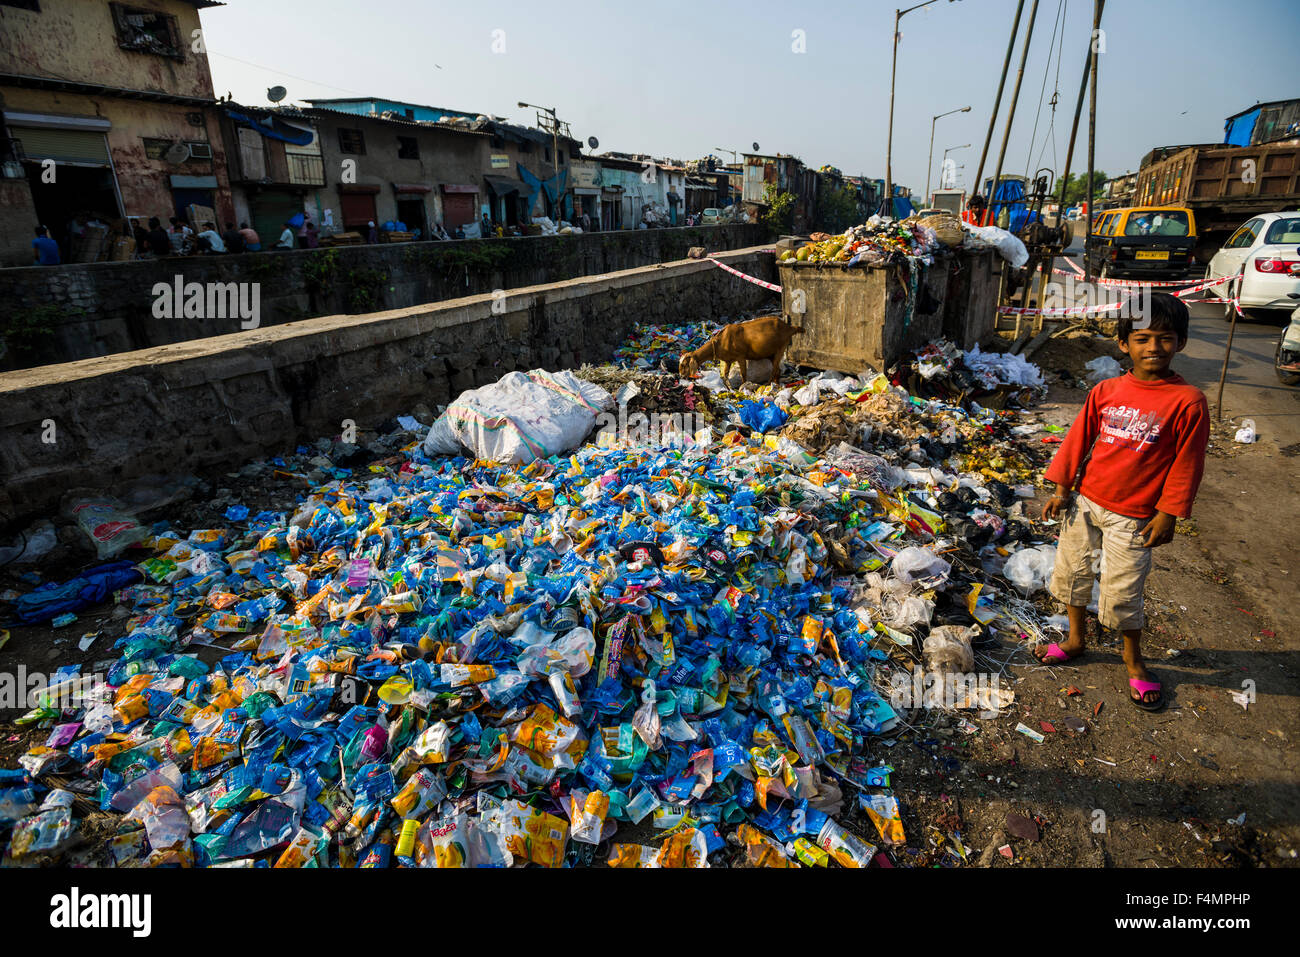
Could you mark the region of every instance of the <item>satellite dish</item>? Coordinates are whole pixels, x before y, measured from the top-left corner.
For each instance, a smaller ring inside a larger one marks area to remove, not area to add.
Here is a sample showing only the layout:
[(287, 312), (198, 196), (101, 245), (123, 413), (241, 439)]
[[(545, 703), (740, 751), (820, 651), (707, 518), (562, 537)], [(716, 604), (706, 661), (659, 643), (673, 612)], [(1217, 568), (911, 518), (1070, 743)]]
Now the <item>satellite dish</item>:
[(277, 85), (267, 89), (267, 99), (273, 103), (277, 103), (283, 100), (288, 93), (285, 87)]
[(759, 143), (757, 142), (753, 142), (752, 144), (752, 148), (756, 153), (760, 148)]
[(599, 147), (599, 140), (594, 136), (590, 136), (587, 141), (590, 148), (594, 150)]
[(174, 164), (182, 163), (190, 158), (190, 148), (186, 143), (178, 142), (170, 145), (163, 154), (163, 158), (168, 162)]

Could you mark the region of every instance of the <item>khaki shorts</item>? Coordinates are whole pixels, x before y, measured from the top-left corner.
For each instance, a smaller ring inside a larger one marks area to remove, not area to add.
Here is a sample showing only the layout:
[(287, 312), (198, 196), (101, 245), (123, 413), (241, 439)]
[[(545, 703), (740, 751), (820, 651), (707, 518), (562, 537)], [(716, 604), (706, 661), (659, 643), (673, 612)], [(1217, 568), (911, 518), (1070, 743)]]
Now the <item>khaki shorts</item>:
[(1085, 606), (1090, 603), (1095, 576), (1092, 569), (1092, 552), (1100, 547), (1103, 554), (1098, 617), (1104, 627), (1119, 630), (1140, 630), (1145, 623), (1143, 598), (1144, 584), (1152, 563), (1152, 549), (1145, 547), (1140, 533), (1150, 520), (1127, 517), (1104, 508), (1081, 495), (1076, 494), (1061, 531), (1050, 589), (1051, 595), (1068, 605)]

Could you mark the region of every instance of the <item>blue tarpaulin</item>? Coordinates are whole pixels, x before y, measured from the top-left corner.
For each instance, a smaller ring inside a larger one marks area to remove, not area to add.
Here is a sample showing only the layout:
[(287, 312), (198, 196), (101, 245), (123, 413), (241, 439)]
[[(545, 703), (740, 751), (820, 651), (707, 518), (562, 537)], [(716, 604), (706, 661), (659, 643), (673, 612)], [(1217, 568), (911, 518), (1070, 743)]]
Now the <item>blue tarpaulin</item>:
[(122, 560), (92, 568), (62, 585), (52, 583), (20, 597), (16, 603), (16, 618), (22, 624), (28, 625), (47, 621), (67, 612), (76, 612), (105, 601), (114, 591), (142, 580), (143, 576), (133, 562)]
[(1260, 113), (1258, 108), (1231, 119), (1225, 123), (1225, 135), (1224, 144), (1232, 146), (1250, 146), (1255, 125)]
[(235, 111), (227, 111), (227, 115), (236, 123), (250, 128), (267, 138), (282, 141), (291, 145), (304, 146), (311, 143), (315, 135), (312, 130), (295, 127), (274, 116), (268, 116), (264, 121)]

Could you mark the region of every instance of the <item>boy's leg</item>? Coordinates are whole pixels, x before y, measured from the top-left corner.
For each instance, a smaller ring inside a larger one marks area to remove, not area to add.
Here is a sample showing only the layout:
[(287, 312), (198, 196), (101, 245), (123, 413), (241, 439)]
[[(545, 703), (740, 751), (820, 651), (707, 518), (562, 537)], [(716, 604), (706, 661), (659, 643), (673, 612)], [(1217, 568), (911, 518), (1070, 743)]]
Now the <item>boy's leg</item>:
[[(1085, 617), (1086, 605), (1091, 598), (1094, 575), (1092, 569), (1092, 552), (1100, 544), (1102, 532), (1094, 517), (1095, 506), (1077, 494), (1066, 516), (1058, 541), (1056, 559), (1049, 588), (1052, 595), (1067, 606), (1069, 621), (1069, 637), (1059, 645), (1061, 650), (1072, 657), (1084, 651), (1086, 630)], [(1037, 656), (1041, 661), (1047, 650), (1044, 646)]]
[[(1129, 679), (1152, 681), (1141, 655), (1140, 644), (1142, 629), (1145, 623), (1143, 590), (1152, 562), (1151, 549), (1145, 548), (1140, 532), (1147, 520), (1139, 520), (1107, 512), (1103, 520), (1103, 537), (1104, 571), (1100, 589), (1099, 620), (1105, 626), (1121, 632), (1124, 638), (1123, 656)], [(1137, 692), (1130, 687), (1130, 697), (1139, 698)]]

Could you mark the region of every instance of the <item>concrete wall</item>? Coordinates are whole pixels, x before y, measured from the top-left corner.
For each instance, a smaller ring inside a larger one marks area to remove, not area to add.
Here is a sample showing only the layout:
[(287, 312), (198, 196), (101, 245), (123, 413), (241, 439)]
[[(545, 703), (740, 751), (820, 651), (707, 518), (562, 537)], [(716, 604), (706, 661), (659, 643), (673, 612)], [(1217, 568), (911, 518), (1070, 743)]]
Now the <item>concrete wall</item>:
[(14, 326), (28, 326), (26, 350), (11, 344), (0, 365), (7, 369), (107, 355), (225, 334), (242, 328), (238, 318), (167, 319), (154, 317), (154, 286), (182, 276), (185, 283), (258, 283), (261, 327), (329, 314), (372, 312), (527, 286), (681, 259), (692, 245), (714, 250), (743, 248), (763, 241), (762, 226), (740, 225), (543, 237), (342, 247), (332, 251), (306, 250), (0, 270), (0, 333), (8, 338)]
[[(105, 488), (149, 473), (185, 473), (280, 453), (303, 441), (340, 433), (344, 418), (366, 429), (421, 402), (433, 409), (468, 388), (494, 381), (509, 371), (541, 367), (556, 370), (609, 359), (637, 322), (690, 323), (779, 306), (776, 295), (701, 261), (683, 261), (515, 290), (505, 301), (504, 312), (493, 313), (493, 296), (482, 295), (364, 316), (332, 316), (113, 356), (0, 374), (0, 480), (0, 523), (12, 523), (50, 514), (65, 491), (78, 486)], [(751, 249), (718, 255), (721, 260), (746, 273), (775, 281), (773, 255)]]

